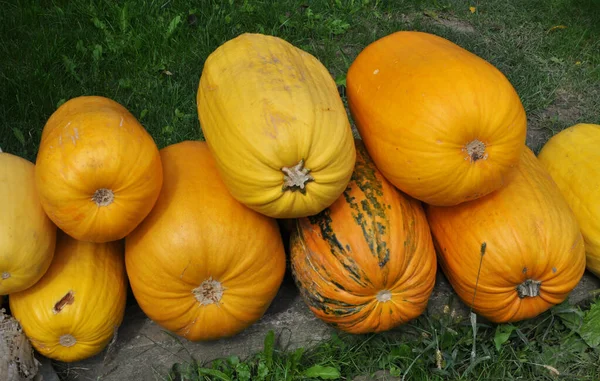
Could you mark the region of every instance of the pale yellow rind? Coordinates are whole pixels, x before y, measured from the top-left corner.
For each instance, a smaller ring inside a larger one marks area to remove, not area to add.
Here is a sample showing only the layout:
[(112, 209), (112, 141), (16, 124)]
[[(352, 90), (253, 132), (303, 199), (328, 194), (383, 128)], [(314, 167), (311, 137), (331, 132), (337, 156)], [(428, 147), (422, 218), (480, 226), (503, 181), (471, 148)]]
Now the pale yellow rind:
[[(330, 205), (341, 195), (350, 179), (356, 156), (352, 133), (347, 114), (332, 77), (324, 66), (313, 56), (276, 37), (246, 33), (226, 42), (212, 53), (206, 60), (198, 89), (197, 102), (200, 124), (206, 140), (214, 156), (221, 175), (232, 196), (245, 205), (265, 215), (280, 218), (293, 218), (316, 214)], [(302, 158), (314, 179), (306, 184), (306, 192), (282, 190), (284, 179), (283, 167), (294, 167)]]
[(553, 136), (544, 146), (537, 157), (550, 174), (576, 216), (585, 242), (587, 269), (596, 275), (600, 277), (600, 125), (580, 123), (564, 130)]

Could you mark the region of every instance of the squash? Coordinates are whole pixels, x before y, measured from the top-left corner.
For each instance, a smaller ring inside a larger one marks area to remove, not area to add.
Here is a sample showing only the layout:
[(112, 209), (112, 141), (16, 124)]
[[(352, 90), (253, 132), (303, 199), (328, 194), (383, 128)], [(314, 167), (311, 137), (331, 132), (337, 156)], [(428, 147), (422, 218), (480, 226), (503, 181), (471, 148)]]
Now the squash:
[(100, 353), (109, 343), (123, 320), (126, 303), (127, 282), (123, 254), (123, 241), (116, 241), (105, 243), (94, 243), (75, 240), (63, 232), (58, 231), (55, 255), (50, 267), (38, 283), (26, 290), (9, 295), (9, 303), (12, 315), (17, 319), (36, 350), (43, 355), (52, 359), (65, 362), (79, 361)]
[(567, 128), (550, 138), (539, 152), (538, 159), (554, 180), (576, 217), (583, 235), (587, 257), (587, 269), (600, 278), (600, 125), (594, 124), (580, 123)]
[(299, 219), (291, 238), (291, 259), (292, 273), (304, 301), (317, 317), (341, 330), (356, 334), (389, 330), (418, 316), (424, 311), (435, 283), (436, 271), (436, 256), (425, 214), (420, 203), (395, 189), (379, 172), (369, 157), (361, 140), (356, 140), (357, 159), (353, 175), (344, 193), (328, 208), (317, 215)]
[(168, 146), (160, 151), (165, 176), (164, 185), (156, 205), (149, 215), (126, 239), (126, 267), (133, 293), (139, 305), (148, 317), (165, 329), (191, 341), (211, 340), (235, 335), (254, 323), (263, 315), (278, 291), (283, 279), (286, 259), (282, 241), (276, 220), (253, 211), (237, 201), (229, 194), (220, 177), (206, 142), (186, 141)]
[(35, 184), (34, 171), (34, 164), (24, 158), (0, 151), (0, 199), (3, 203), (2, 210), (0, 214), (0, 295), (5, 295), (23, 290), (32, 286), (40, 279), (47, 270), (54, 255), (56, 236), (56, 227), (43, 210)]
[(445, 39), (428, 33), (412, 31), (400, 31), (384, 37), (370, 44), (356, 57), (347, 74), (347, 95), (349, 108), (357, 128), (373, 160), (383, 175), (393, 184), (408, 195), (433, 205), (448, 206), (479, 198), (498, 189), (507, 182), (518, 163), (526, 139), (526, 115), (517, 93), (505, 76), (496, 68), (478, 56)]
[(122, 239), (134, 229), (149, 212), (157, 199), (162, 183), (162, 169), (157, 147), (152, 138), (130, 112), (117, 102), (107, 98), (96, 96), (81, 96), (70, 100), (62, 105), (51, 115), (43, 129), (36, 165), (36, 181), (43, 207), (50, 218), (60, 229), (78, 240), (97, 242), (106, 242)]
[(558, 188), (530, 149), (526, 147), (515, 175), (505, 186), (487, 196), (455, 206), (444, 207), (426, 206), (426, 212), (437, 250), (439, 262), (444, 273), (460, 298), (477, 313), (493, 322), (499, 323), (512, 322), (531, 318), (564, 301), (580, 280), (585, 270), (585, 257), (583, 237), (576, 219)]
[(355, 157), (352, 132), (347, 114), (334, 81), (327, 69), (314, 57), (277, 37), (259, 34), (244, 33), (218, 47), (206, 60), (202, 72), (197, 93), (197, 106), (202, 132), (213, 154), (222, 179), (234, 198), (254, 210), (273, 218), (293, 218), (316, 214), (334, 202), (344, 190), (352, 173)]

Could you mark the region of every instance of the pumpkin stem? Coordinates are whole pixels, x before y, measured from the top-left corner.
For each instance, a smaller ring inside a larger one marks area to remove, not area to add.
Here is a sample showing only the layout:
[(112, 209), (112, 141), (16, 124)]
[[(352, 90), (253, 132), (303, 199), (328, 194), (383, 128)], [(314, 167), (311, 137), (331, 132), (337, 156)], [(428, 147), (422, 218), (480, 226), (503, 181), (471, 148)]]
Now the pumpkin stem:
[(300, 190), (301, 194), (305, 194), (306, 190), (306, 183), (315, 180), (310, 173), (310, 169), (304, 167), (304, 159), (301, 159), (298, 164), (290, 168), (288, 167), (282, 167), (281, 170), (284, 174), (284, 183), (281, 191), (286, 191), (288, 188), (292, 191)]
[(377, 293), (376, 298), (379, 302), (386, 302), (391, 300), (392, 299), (392, 295), (390, 291), (388, 290), (382, 290)]
[(519, 298), (524, 299), (522, 298), (529, 297), (535, 297), (539, 295), (542, 282), (530, 279), (524, 280), (524, 282), (517, 286), (516, 290), (517, 290)]
[(99, 207), (106, 206), (110, 205), (113, 202), (114, 198), (114, 194), (112, 190), (106, 188), (103, 188), (96, 190), (92, 198), (92, 199)]
[(10, 279), (11, 274), (8, 272), (3, 272), (1, 275), (1, 279), (4, 280), (8, 279), (9, 277)]
[(472, 162), (482, 159), (486, 160), (487, 156), (485, 152), (486, 147), (484, 143), (477, 139), (474, 139), (466, 145), (466, 150)]
[(209, 277), (207, 280), (203, 281), (200, 286), (192, 290), (195, 297), (201, 305), (209, 305), (214, 303), (217, 304), (221, 299), (225, 290), (221, 283)]
[(64, 346), (65, 347), (70, 347), (76, 344), (77, 340), (75, 339), (73, 335), (69, 334), (65, 334), (65, 335), (60, 336), (59, 341), (60, 345)]

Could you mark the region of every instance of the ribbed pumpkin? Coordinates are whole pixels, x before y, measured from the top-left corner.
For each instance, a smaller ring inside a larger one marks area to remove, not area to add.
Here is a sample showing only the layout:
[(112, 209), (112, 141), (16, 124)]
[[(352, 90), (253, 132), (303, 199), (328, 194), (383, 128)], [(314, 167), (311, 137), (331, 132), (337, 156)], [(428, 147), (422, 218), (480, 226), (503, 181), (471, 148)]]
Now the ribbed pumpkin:
[(165, 182), (155, 207), (146, 219), (126, 239), (126, 265), (133, 293), (143, 311), (160, 326), (192, 341), (216, 339), (233, 335), (240, 332), (262, 317), (276, 294), (283, 279), (286, 257), (276, 221), (246, 207), (231, 197), (218, 174), (213, 158), (205, 142), (186, 141), (163, 148), (160, 152), (164, 170)]
[(431, 236), (424, 212), (419, 201), (406, 196), (394, 188), (379, 172), (369, 157), (361, 140), (356, 140), (357, 156), (354, 172), (348, 186), (341, 197), (328, 208), (315, 216), (299, 219), (291, 238), (291, 261), (294, 278), (305, 302), (316, 316), (341, 330), (356, 334), (389, 330), (418, 316), (424, 311), (435, 282), (436, 270), (436, 256)]
[(587, 257), (587, 269), (600, 278), (600, 125), (581, 123), (565, 129), (552, 137), (543, 147), (538, 156), (540, 162), (550, 174), (576, 216), (584, 238)]
[(76, 239), (95, 242), (107, 242), (123, 238), (137, 226), (153, 207), (162, 185), (162, 170), (157, 147), (152, 138), (130, 112), (118, 103), (108, 98), (96, 96), (83, 96), (69, 100), (58, 108), (51, 116), (44, 127), (36, 163), (36, 180), (42, 204), (47, 214), (58, 227)]
[(576, 218), (558, 188), (530, 149), (526, 147), (515, 175), (505, 186), (487, 196), (455, 206), (447, 207), (426, 206), (426, 211), (442, 269), (459, 297), (476, 312), (493, 322), (511, 322), (531, 318), (562, 302), (579, 282), (585, 270), (584, 242)]
[(107, 243), (94, 243), (79, 241), (59, 231), (57, 239), (55, 255), (50, 267), (38, 283), (26, 290), (9, 296), (9, 302), (12, 315), (18, 320), (34, 348), (46, 357), (60, 361), (70, 362), (83, 360), (101, 352), (109, 343), (123, 319), (126, 301), (127, 283), (123, 254), (123, 241), (115, 241)]
[(2, 200), (2, 210), (0, 214), (0, 296), (23, 290), (35, 284), (47, 270), (54, 255), (56, 235), (56, 227), (45, 213), (41, 205), (35, 184), (34, 173), (34, 164), (23, 158), (7, 153), (3, 153), (0, 149), (0, 200)]
[(358, 130), (374, 162), (385, 177), (400, 190), (429, 204), (447, 206), (478, 198), (494, 191), (507, 182), (519, 160), (526, 138), (526, 115), (517, 93), (504, 75), (488, 62), (446, 39), (425, 32), (401, 31), (384, 37), (368, 45), (357, 57), (350, 67), (347, 76), (347, 93), (349, 108)]
[(279, 218), (292, 218), (316, 214), (334, 202), (344, 190), (352, 173), (355, 157), (352, 132), (346, 112), (334, 81), (327, 69), (313, 56), (277, 37), (245, 33), (219, 46), (207, 59), (204, 65), (197, 93), (197, 105), (201, 128), (212, 152), (223, 180), (233, 197), (247, 206), (267, 216)]

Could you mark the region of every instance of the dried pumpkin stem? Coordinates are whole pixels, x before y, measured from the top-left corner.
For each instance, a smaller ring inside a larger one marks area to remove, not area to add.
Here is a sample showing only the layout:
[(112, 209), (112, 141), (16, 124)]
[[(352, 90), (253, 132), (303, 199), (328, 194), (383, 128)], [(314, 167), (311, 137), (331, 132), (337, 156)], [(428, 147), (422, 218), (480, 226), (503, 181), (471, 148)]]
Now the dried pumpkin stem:
[(106, 206), (110, 205), (114, 200), (114, 194), (112, 190), (106, 188), (103, 188), (96, 190), (93, 196), (92, 195), (92, 199), (99, 207)]
[(487, 154), (485, 153), (486, 145), (478, 139), (474, 139), (466, 145), (466, 149), (467, 153), (473, 162), (478, 160), (487, 158)]
[(282, 191), (290, 190), (293, 191), (299, 190), (303, 195), (306, 191), (306, 183), (315, 180), (310, 173), (310, 169), (304, 167), (304, 159), (301, 159), (295, 166), (291, 167), (282, 167), (281, 170), (284, 174), (284, 183), (282, 189)]
[(392, 299), (392, 295), (390, 291), (388, 290), (382, 290), (377, 293), (376, 298), (379, 302), (386, 302), (391, 300)]
[(203, 281), (199, 287), (193, 289), (192, 291), (197, 301), (202, 305), (218, 304), (222, 297), (225, 290), (221, 283), (209, 277), (207, 280)]
[(60, 335), (59, 341), (60, 345), (64, 346), (65, 347), (70, 347), (76, 344), (77, 340), (75, 339), (73, 335), (70, 334)]
[(529, 297), (535, 297), (539, 295), (542, 282), (530, 279), (528, 279), (516, 287), (519, 298), (524, 299), (522, 298)]

